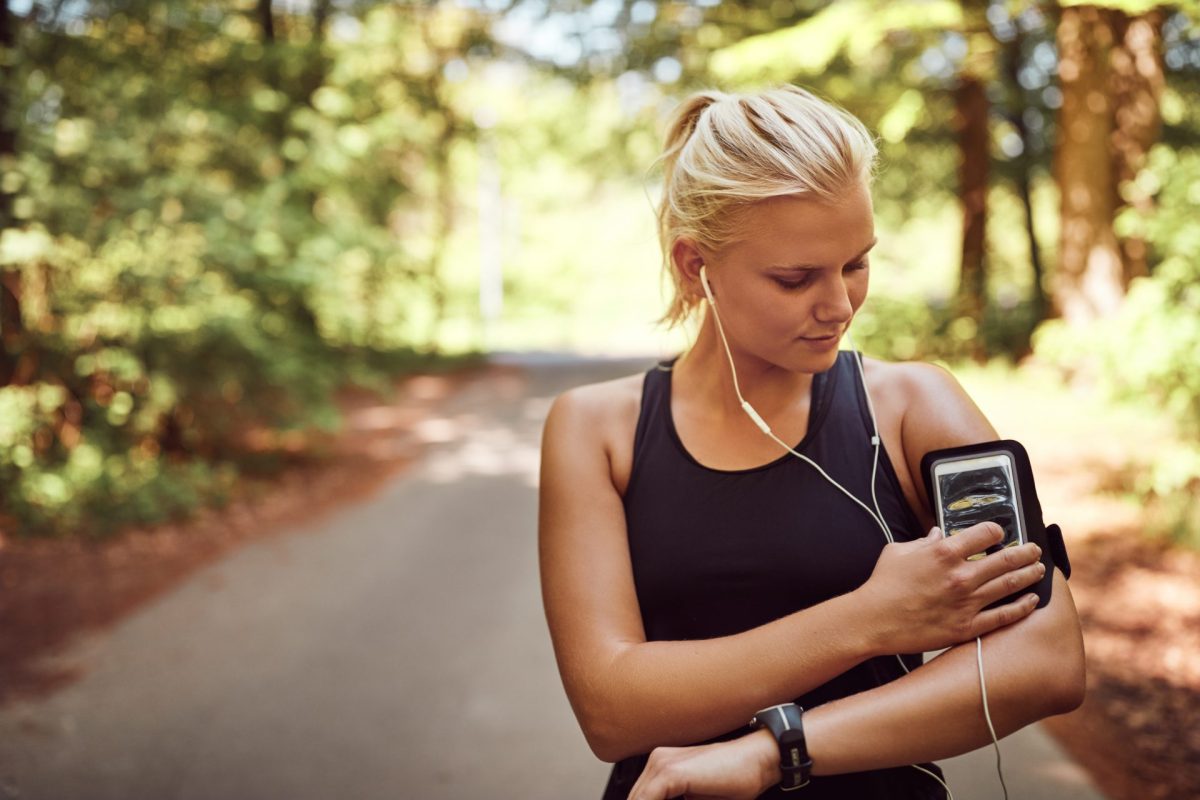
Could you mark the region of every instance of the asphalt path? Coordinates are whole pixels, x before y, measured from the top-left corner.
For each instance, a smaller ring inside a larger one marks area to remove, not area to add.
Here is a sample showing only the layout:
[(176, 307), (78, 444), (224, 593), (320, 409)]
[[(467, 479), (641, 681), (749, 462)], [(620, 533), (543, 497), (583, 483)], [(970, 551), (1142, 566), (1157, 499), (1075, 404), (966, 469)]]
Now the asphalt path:
[[(281, 535), (252, 542), (207, 567), (110, 630), (79, 640), (56, 660), (82, 671), (82, 679), (44, 700), (0, 708), (0, 798), (119, 800), (406, 798), (461, 800), (467, 798), (598, 798), (610, 768), (591, 754), (569, 708), (558, 676), (541, 606), (536, 557), (536, 500), (541, 425), (552, 398), (567, 387), (645, 370), (653, 358), (585, 359), (550, 354), (506, 358), (525, 368), (524, 378), (497, 372), (470, 383), (417, 431), (430, 447), (415, 466), (369, 499)], [(1000, 742), (1010, 799), (1094, 800), (1101, 798), (1084, 774), (1036, 725)], [(1002, 797), (991, 747), (943, 763), (957, 799)]]

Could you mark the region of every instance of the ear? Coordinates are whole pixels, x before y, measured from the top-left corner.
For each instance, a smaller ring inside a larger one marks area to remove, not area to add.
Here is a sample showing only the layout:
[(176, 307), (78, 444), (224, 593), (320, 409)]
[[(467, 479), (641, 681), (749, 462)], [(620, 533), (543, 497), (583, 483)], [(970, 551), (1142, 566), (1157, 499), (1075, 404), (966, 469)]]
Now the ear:
[[(698, 245), (688, 237), (681, 237), (676, 239), (672, 246), (671, 253), (673, 264), (689, 294), (704, 298), (704, 292), (700, 277), (700, 269), (705, 265), (706, 260)], [(709, 271), (710, 285), (711, 287), (711, 271)]]

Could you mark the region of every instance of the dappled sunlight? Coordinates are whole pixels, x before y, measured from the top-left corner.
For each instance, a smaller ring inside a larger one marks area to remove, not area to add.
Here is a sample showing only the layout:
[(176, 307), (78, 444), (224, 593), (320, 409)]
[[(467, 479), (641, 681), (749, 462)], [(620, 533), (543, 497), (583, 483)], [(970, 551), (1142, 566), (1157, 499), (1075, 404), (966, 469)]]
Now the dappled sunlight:
[(411, 424), (417, 416), (413, 410), (401, 407), (385, 405), (381, 405), (373, 407), (360, 409), (346, 414), (346, 431), (375, 431), (395, 428), (407, 424)]
[(451, 442), (460, 437), (460, 432), (468, 426), (473, 418), (469, 414), (467, 417), (454, 420), (446, 418), (436, 417), (421, 420), (414, 426), (414, 434), (421, 440), (428, 443), (440, 443)]
[(444, 484), (452, 483), (469, 476), (496, 476), (511, 475), (520, 478), (525, 485), (536, 489), (540, 457), (540, 452), (536, 441), (531, 442), (528, 437), (520, 436), (509, 426), (483, 425), (460, 419), (455, 421), (445, 420), (440, 432), (451, 437), (429, 454), (421, 476), (435, 483)]

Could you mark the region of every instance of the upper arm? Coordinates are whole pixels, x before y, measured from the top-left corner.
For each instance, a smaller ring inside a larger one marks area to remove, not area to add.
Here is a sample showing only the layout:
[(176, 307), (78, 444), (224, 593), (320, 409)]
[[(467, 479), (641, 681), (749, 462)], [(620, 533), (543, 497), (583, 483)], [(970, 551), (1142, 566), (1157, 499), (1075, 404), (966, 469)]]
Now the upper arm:
[[(1000, 438), (994, 428), (954, 377), (936, 364), (901, 364), (907, 403), (901, 426), (905, 458), (913, 475), (920, 475), (920, 462), (924, 454), (932, 450), (990, 441)], [(1082, 698), (1084, 662), (1083, 642), (1076, 608), (1065, 577), (1057, 570), (1053, 577), (1050, 602), (1024, 619), (989, 635), (1005, 639), (1016, 637), (1024, 649), (1032, 645), (1047, 659), (1043, 675), (1062, 679), (1062, 692), (1052, 693), (1051, 701), (1060, 703), (1051, 713), (1062, 713), (1077, 706)]]
[[(898, 382), (905, 399), (901, 427), (901, 440), (904, 457), (910, 473), (920, 486), (920, 465), (922, 457), (929, 451), (995, 440), (999, 437), (993, 426), (951, 373), (935, 364), (912, 362), (895, 365)], [(932, 515), (923, 492), (917, 491), (926, 515)]]
[(593, 387), (580, 387), (561, 394), (552, 404), (543, 430), (539, 493), (538, 546), (543, 602), (560, 675), (573, 708), (587, 734), (589, 716), (603, 684), (597, 671), (610, 663), (628, 645), (646, 641), (634, 585), (622, 500), (613, 484), (603, 438), (604, 396)]

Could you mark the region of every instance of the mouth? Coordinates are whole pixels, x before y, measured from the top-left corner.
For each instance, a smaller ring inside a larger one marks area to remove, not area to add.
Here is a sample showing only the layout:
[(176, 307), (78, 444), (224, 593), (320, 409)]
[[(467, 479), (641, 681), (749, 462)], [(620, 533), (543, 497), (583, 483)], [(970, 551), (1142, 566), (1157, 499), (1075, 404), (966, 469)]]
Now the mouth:
[(796, 337), (799, 339), (816, 342), (828, 342), (838, 338), (839, 334), (835, 333), (824, 336), (804, 336)]

